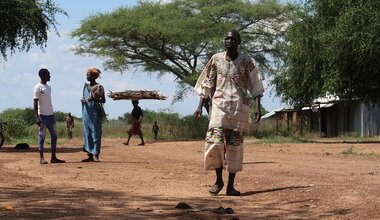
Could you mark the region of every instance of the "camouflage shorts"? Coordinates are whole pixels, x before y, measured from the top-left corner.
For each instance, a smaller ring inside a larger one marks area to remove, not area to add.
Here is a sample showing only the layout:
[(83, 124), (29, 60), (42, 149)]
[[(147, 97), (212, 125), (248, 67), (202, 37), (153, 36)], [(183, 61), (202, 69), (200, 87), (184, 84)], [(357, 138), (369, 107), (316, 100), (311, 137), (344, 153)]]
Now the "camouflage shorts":
[(221, 127), (213, 127), (215, 128), (210, 128), (207, 132), (205, 141), (209, 143), (223, 143), (229, 145), (237, 146), (243, 143), (244, 139), (244, 133), (240, 131), (234, 131), (230, 129), (225, 129)]

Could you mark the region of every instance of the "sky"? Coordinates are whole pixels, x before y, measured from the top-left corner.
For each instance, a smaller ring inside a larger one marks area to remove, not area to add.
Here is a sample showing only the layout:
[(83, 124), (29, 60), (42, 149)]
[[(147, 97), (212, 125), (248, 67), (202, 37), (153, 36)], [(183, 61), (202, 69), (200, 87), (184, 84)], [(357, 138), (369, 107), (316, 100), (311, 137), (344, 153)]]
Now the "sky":
[[(159, 79), (155, 76), (132, 68), (122, 73), (105, 70), (102, 65), (103, 61), (95, 57), (75, 55), (70, 49), (76, 44), (78, 40), (70, 38), (69, 33), (79, 27), (81, 20), (100, 12), (111, 12), (120, 7), (132, 7), (137, 4), (137, 0), (114, 0), (110, 1), (100, 0), (81, 0), (79, 5), (78, 0), (55, 0), (56, 4), (68, 13), (68, 17), (63, 15), (57, 15), (59, 37), (55, 32), (49, 33), (47, 46), (43, 51), (37, 47), (32, 48), (29, 52), (17, 52), (12, 55), (8, 55), (8, 61), (0, 60), (0, 112), (10, 108), (33, 108), (33, 88), (40, 80), (38, 74), (39, 68), (48, 68), (51, 74), (51, 80), (48, 84), (52, 86), (52, 103), (55, 111), (70, 112), (77, 117), (81, 117), (81, 102), (83, 86), (86, 81), (86, 69), (91, 66), (96, 67), (102, 71), (101, 77), (96, 81), (104, 86), (106, 93), (109, 91), (116, 92), (127, 90), (156, 90), (167, 96), (168, 100), (140, 100), (141, 109), (148, 109), (154, 111), (165, 111), (178, 113), (182, 116), (193, 114), (197, 106), (199, 98), (195, 93), (188, 96), (182, 101), (173, 104), (172, 100), (176, 90), (175, 78), (169, 74)], [(105, 110), (109, 119), (116, 119), (133, 109), (129, 100), (113, 100), (106, 96)], [(266, 86), (268, 82), (263, 81), (266, 88), (262, 102), (263, 107), (269, 111), (279, 108), (281, 104), (278, 98), (271, 95), (271, 89)]]

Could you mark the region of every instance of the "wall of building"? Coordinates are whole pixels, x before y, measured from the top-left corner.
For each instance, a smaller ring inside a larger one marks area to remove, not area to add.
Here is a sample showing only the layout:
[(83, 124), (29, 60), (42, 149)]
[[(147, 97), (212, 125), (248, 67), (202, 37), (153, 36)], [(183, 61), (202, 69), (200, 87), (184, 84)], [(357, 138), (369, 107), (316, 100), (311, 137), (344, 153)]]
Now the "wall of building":
[[(361, 136), (376, 136), (380, 135), (380, 105), (364, 104), (358, 101), (353, 101), (348, 104), (343, 102), (338, 102), (329, 107), (319, 109), (321, 112), (314, 112), (310, 110), (278, 112), (269, 119), (263, 120), (266, 121), (272, 119), (279, 121), (285, 121), (288, 125), (288, 129), (290, 129), (294, 132), (298, 132), (302, 133), (302, 129), (308, 130), (314, 132), (318, 132), (321, 128), (321, 135), (328, 137), (334, 137), (343, 135), (354, 132)], [(321, 125), (319, 125), (319, 117), (321, 117)]]
[(361, 104), (362, 112), (362, 130), (361, 132), (362, 136), (375, 136), (380, 135), (380, 108), (378, 105), (368, 104)]

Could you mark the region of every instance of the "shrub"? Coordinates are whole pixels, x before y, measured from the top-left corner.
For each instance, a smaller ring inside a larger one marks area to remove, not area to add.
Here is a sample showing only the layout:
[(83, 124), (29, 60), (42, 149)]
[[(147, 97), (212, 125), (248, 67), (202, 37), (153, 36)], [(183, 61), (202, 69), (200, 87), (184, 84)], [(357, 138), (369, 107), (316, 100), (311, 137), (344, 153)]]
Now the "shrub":
[(30, 132), (29, 125), (34, 123), (35, 118), (34, 120), (33, 112), (28, 109), (8, 109), (3, 112), (0, 115), (1, 120), (6, 122), (8, 123), (5, 127), (4, 131), (4, 135), (6, 140), (10, 140), (12, 138), (22, 138), (30, 136)]
[(26, 122), (21, 119), (12, 117), (2, 117), (4, 121), (5, 121), (8, 123), (5, 128), (4, 131), (4, 135), (6, 140), (10, 140), (12, 138), (22, 138), (30, 136), (30, 131), (29, 126)]
[(9, 121), (10, 118), (16, 118), (24, 122), (29, 125), (35, 124), (35, 119), (36, 115), (34, 111), (34, 109), (30, 108), (21, 109), (17, 108), (11, 108), (4, 110), (0, 115), (0, 119), (3, 121)]

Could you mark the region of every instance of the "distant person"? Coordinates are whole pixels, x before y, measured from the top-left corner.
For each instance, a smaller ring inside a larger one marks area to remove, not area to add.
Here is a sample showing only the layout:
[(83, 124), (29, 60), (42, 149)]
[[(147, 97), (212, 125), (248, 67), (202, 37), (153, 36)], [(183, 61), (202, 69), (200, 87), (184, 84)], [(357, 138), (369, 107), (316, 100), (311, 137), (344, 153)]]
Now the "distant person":
[(81, 99), (82, 107), (82, 119), (83, 123), (84, 143), (84, 150), (87, 154), (88, 158), (82, 160), (82, 162), (100, 162), (99, 157), (101, 149), (102, 129), (102, 122), (105, 116), (103, 105), (106, 101), (103, 86), (95, 81), (99, 76), (101, 72), (98, 68), (91, 67), (87, 69), (86, 77), (88, 82), (89, 83), (85, 83), (83, 90), (83, 98)]
[(234, 182), (236, 173), (242, 170), (243, 158), (243, 147), (244, 133), (248, 132), (249, 128), (249, 100), (250, 96), (254, 98), (256, 103), (255, 107), (255, 121), (258, 123), (261, 117), (260, 106), (260, 99), (263, 94), (264, 90), (258, 69), (254, 61), (248, 56), (238, 52), (238, 48), (241, 42), (240, 34), (235, 30), (229, 30), (225, 36), (224, 40), (224, 44), (226, 51), (219, 53), (213, 55), (206, 65), (199, 78), (195, 86), (195, 90), (200, 96), (200, 101), (197, 109), (195, 113), (196, 117), (200, 117), (202, 112), (202, 106), (204, 103), (208, 107), (208, 102), (211, 98), (212, 104), (209, 110), (210, 118), (209, 125), (206, 137), (204, 160), (206, 170), (215, 170), (216, 174), (216, 181), (209, 191), (212, 194), (218, 194), (222, 189), (224, 185), (222, 172), (226, 164), (229, 174), (226, 195), (231, 196), (240, 196), (240, 192), (234, 188)]
[(141, 125), (143, 117), (143, 112), (139, 105), (138, 107), (139, 101), (137, 100), (132, 100), (133, 109), (131, 114), (132, 116), (132, 126), (128, 131), (128, 139), (125, 145), (129, 145), (129, 142), (133, 134), (136, 134), (140, 136), (141, 142), (139, 145), (141, 146), (145, 145), (144, 139), (143, 138), (143, 134), (141, 129)]
[(159, 131), (159, 127), (157, 123), (157, 121), (155, 121), (153, 127), (152, 126), (152, 131), (154, 135), (154, 139), (157, 140), (157, 136)]
[(38, 148), (40, 155), (40, 164), (45, 164), (49, 163), (44, 159), (44, 143), (46, 135), (46, 129), (48, 129), (51, 137), (51, 163), (64, 163), (65, 161), (57, 158), (56, 156), (57, 140), (58, 138), (56, 130), (56, 121), (53, 108), (51, 96), (51, 87), (47, 83), (51, 79), (50, 73), (47, 69), (43, 68), (39, 70), (40, 82), (34, 86), (34, 93), (33, 97), (34, 101), (34, 110), (36, 114), (36, 123), (39, 127), (38, 142)]
[(70, 114), (72, 113), (68, 113), (68, 116), (66, 118), (66, 122), (67, 132), (69, 139), (72, 139), (72, 135), (74, 126), (74, 119), (72, 115)]

